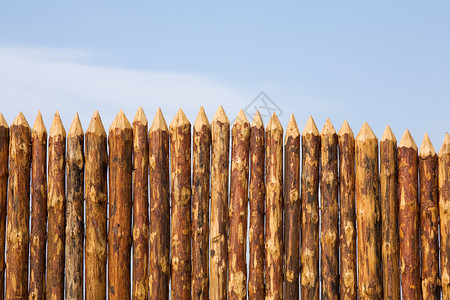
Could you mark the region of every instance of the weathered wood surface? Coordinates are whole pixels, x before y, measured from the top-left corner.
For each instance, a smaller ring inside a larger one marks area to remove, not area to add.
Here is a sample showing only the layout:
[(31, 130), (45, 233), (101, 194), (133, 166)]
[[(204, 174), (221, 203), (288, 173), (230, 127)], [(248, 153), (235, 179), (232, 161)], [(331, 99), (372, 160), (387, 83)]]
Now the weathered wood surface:
[(443, 299), (450, 299), (450, 135), (446, 133), (443, 143), (438, 155), (438, 174), (439, 196), (440, 238), (441, 262), (441, 275), (442, 293)]
[(0, 300), (4, 300), (4, 279), (6, 266), (5, 263), (5, 259), (6, 217), (7, 204), (8, 184), (8, 168), (9, 146), (9, 127), (6, 121), (0, 112)]

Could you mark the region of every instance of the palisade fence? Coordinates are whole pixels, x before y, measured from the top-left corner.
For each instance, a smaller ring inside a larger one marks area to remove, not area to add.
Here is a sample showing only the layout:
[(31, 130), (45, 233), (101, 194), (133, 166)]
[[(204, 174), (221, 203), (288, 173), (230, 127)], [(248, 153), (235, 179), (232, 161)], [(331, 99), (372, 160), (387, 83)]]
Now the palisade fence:
[(193, 128), (180, 108), (169, 127), (159, 109), (149, 129), (143, 109), (139, 109), (131, 125), (121, 110), (106, 134), (98, 112), (94, 115), (85, 133), (76, 114), (67, 136), (57, 112), (48, 136), (40, 112), (32, 130), (21, 113), (9, 127), (0, 113), (0, 281), (0, 298), (17, 299), (170, 299), (300, 299), (401, 299), (441, 299), (450, 299), (450, 135), (446, 134), (441, 150), (437, 155), (426, 133), (419, 152), (409, 130), (405, 132), (399, 144), (388, 125), (380, 141), (365, 122), (356, 138), (345, 120), (338, 134), (328, 119), (320, 134), (311, 116), (301, 134), (292, 114), (284, 136), (282, 127), (275, 113), (265, 128), (258, 112), (250, 125), (242, 109), (232, 127), (221, 106), (210, 124), (202, 107)]

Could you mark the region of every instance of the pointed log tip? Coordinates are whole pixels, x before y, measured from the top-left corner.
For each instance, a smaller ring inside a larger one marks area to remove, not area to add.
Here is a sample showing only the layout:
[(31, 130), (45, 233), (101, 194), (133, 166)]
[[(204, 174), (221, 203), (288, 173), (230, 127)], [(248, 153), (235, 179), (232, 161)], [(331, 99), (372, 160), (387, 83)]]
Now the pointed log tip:
[(57, 111), (56, 111), (50, 128), (50, 132), (49, 136), (51, 137), (60, 135), (64, 137), (66, 136), (66, 132), (62, 123), (59, 112)]
[(425, 157), (432, 156), (436, 155), (436, 152), (427, 133), (426, 131), (420, 148), (419, 155), (421, 157)]
[(11, 125), (19, 126), (23, 126), (29, 128), (31, 128), (30, 127), (25, 117), (21, 111), (18, 116), (15, 119)]
[(122, 109), (120, 109), (120, 110), (116, 117), (112, 123), (109, 130), (120, 129), (122, 130), (127, 129), (132, 129), (132, 127), (129, 121), (124, 113)]
[(450, 154), (450, 136), (448, 132), (447, 132), (444, 138), (444, 140), (441, 148), (438, 155), (439, 157), (443, 157), (445, 155)]
[(340, 129), (338, 134), (339, 136), (343, 136), (347, 134), (352, 137), (354, 137), (354, 134), (347, 120), (344, 120), (344, 121)]
[(142, 108), (143, 107), (139, 107), (135, 116), (133, 120), (133, 124), (136, 123), (140, 123), (145, 126), (147, 126), (147, 123), (148, 121), (144, 112)]
[(415, 150), (416, 152), (418, 149), (418, 148), (409, 130), (407, 128), (401, 139), (399, 143), (398, 148), (403, 148), (401, 147), (407, 148), (411, 148)]
[(316, 136), (320, 135), (316, 125), (311, 115), (308, 119), (302, 134), (304, 136), (307, 134), (315, 135)]
[(79, 117), (78, 113), (77, 112), (73, 120), (70, 128), (68, 134), (68, 136), (80, 136), (84, 134), (81, 123)]
[(149, 130), (149, 132), (152, 132), (160, 130), (161, 131), (168, 131), (167, 123), (166, 122), (161, 109), (159, 107), (156, 113), (151, 126)]
[(247, 117), (246, 116), (246, 115), (242, 109), (239, 112), (235, 121), (235, 124), (242, 124), (246, 123), (250, 124)]
[(395, 136), (389, 125), (387, 125), (382, 136), (381, 141), (392, 141), (396, 143), (397, 143), (396, 137)]
[(286, 131), (285, 136), (285, 143), (287, 142), (289, 137), (296, 139), (300, 134), (296, 120), (293, 114), (291, 114)]
[(99, 136), (105, 136), (106, 138), (106, 133), (98, 111), (96, 110), (86, 131), (86, 133), (90, 133), (95, 134)]
[(355, 139), (356, 140), (362, 141), (366, 140), (373, 139), (377, 140), (377, 138), (367, 122), (364, 122), (358, 134)]
[(169, 128), (174, 128), (187, 125), (190, 125), (190, 123), (186, 116), (181, 108), (180, 108), (172, 121), (169, 126)]
[(201, 106), (198, 113), (197, 117), (194, 123), (194, 131), (200, 132), (199, 131), (204, 127), (206, 127), (208, 130), (210, 127), (209, 122), (208, 120), (204, 109), (203, 106)]
[(263, 126), (263, 121), (261, 116), (258, 110), (255, 114), (253, 119), (252, 122), (251, 126), (254, 127), (259, 128), (263, 128), (264, 124)]
[(329, 118), (327, 118), (327, 119), (322, 130), (321, 135), (332, 135), (336, 134), (336, 131)]
[(274, 113), (273, 112), (271, 119), (270, 119), (268, 124), (266, 128), (266, 131), (280, 130), (283, 131), (283, 128), (276, 114)]
[(222, 106), (219, 106), (219, 107), (215, 114), (213, 118), (212, 123), (217, 123), (230, 124), (230, 122)]
[(33, 132), (34, 135), (35, 133), (38, 137), (42, 138), (43, 134), (45, 134), (47, 133), (45, 125), (43, 120), (42, 115), (40, 111), (39, 110), (32, 130)]
[(0, 127), (2, 127), (9, 128), (8, 124), (5, 119), (2, 113), (0, 113)]

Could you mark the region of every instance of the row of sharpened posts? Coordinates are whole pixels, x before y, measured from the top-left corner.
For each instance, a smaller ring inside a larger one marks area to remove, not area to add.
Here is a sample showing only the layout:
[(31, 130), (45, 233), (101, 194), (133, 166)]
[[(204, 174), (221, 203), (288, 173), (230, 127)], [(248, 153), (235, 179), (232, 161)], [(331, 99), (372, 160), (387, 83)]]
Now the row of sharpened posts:
[[(450, 298), (450, 137), (447, 133), (438, 155), (426, 134), (420, 152), (408, 130), (398, 144), (388, 125), (378, 147), (378, 140), (366, 122), (355, 139), (346, 120), (338, 134), (328, 119), (320, 135), (311, 116), (301, 135), (292, 114), (283, 140), (283, 128), (274, 113), (265, 130), (260, 114), (256, 114), (251, 125), (241, 110), (231, 130), (231, 165), (230, 160), (230, 123), (221, 106), (210, 124), (202, 107), (191, 134), (191, 126), (181, 108), (168, 128), (160, 109), (148, 131), (144, 110), (139, 109), (132, 126), (121, 110), (111, 125), (108, 136), (96, 111), (85, 134), (77, 114), (67, 135), (57, 112), (48, 135), (48, 167), (47, 162), (47, 134), (40, 112), (32, 130), (21, 113), (9, 127), (0, 113), (0, 283), (0, 299), (107, 299), (170, 299), (188, 299), (300, 299), (374, 299), (428, 299), (440, 299), (441, 287), (444, 300)], [(247, 237), (248, 214), (250, 226)], [(31, 224), (29, 228), (31, 196)]]

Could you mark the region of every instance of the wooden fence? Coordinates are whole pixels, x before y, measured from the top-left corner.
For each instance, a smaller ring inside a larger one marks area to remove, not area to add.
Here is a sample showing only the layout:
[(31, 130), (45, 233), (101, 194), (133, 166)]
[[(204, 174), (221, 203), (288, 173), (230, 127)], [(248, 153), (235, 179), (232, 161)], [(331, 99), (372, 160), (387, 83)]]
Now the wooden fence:
[(168, 128), (162, 113), (159, 109), (149, 130), (144, 111), (139, 109), (131, 125), (121, 110), (112, 124), (107, 135), (97, 111), (85, 133), (76, 114), (67, 136), (58, 113), (54, 117), (48, 137), (40, 112), (32, 130), (21, 113), (9, 127), (0, 113), (0, 283), (0, 299), (15, 299), (170, 299), (300, 299), (401, 299), (441, 299), (450, 299), (450, 135), (446, 134), (441, 150), (437, 155), (426, 133), (419, 152), (409, 130), (405, 132), (399, 144), (388, 125), (380, 141), (365, 122), (356, 138), (345, 120), (338, 134), (328, 119), (320, 134), (311, 116), (301, 134), (292, 114), (284, 136), (282, 126), (274, 113), (265, 129), (259, 112), (250, 124), (241, 110), (232, 126), (221, 106), (210, 124), (202, 107), (193, 128), (180, 108)]

